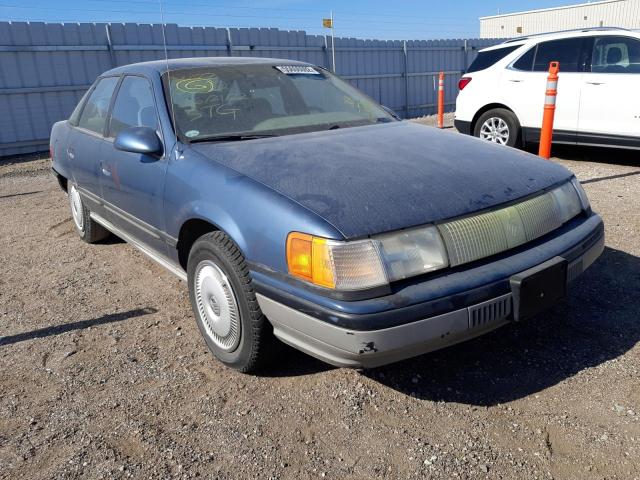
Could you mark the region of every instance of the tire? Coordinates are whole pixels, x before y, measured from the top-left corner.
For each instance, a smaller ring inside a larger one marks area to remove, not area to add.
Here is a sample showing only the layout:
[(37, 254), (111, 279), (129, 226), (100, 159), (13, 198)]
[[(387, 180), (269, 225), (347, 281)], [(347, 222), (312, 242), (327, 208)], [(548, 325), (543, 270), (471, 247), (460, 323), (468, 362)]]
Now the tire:
[(474, 126), (474, 136), (490, 142), (513, 147), (517, 147), (521, 146), (521, 128), (518, 120), (516, 116), (512, 111), (502, 108), (498, 108), (487, 111), (479, 117)]
[(91, 244), (102, 240), (109, 236), (110, 232), (91, 218), (89, 210), (84, 203), (75, 185), (69, 182), (68, 190), (68, 194), (73, 222), (76, 230), (81, 239), (86, 242)]
[(242, 253), (232, 240), (224, 232), (216, 231), (201, 236), (193, 245), (189, 254), (187, 271), (189, 294), (193, 311), (200, 331), (209, 349), (217, 359), (227, 366), (244, 373), (255, 371), (266, 364), (267, 352), (274, 338), (268, 321), (260, 310), (252, 284), (251, 278)]

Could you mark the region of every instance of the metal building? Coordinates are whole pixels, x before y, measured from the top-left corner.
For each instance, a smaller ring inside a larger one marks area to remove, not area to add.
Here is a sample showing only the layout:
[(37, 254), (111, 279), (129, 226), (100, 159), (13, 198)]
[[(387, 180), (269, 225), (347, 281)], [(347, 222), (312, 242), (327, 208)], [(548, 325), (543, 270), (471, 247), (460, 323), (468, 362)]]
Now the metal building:
[(640, 29), (640, 0), (604, 0), (573, 5), (480, 17), (480, 38), (505, 38), (570, 29), (577, 29), (585, 27), (615, 26), (631, 29)]

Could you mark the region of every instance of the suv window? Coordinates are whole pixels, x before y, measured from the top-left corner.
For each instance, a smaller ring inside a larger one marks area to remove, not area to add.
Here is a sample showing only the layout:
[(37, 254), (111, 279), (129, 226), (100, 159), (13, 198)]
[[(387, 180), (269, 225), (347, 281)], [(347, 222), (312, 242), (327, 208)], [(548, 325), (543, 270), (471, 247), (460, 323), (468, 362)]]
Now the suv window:
[(512, 66), (514, 69), (526, 71), (532, 71), (533, 63), (535, 56), (537, 45), (531, 48), (515, 62)]
[(522, 45), (515, 45), (488, 51), (480, 52), (465, 72), (469, 73), (482, 70), (490, 67), (521, 46)]
[(582, 70), (583, 48), (584, 38), (574, 38), (550, 41), (538, 44), (534, 62), (534, 71), (548, 71), (549, 63), (557, 60), (560, 64), (560, 72), (578, 72)]
[(99, 80), (89, 97), (83, 109), (78, 122), (78, 126), (97, 133), (102, 134), (104, 130), (107, 115), (112, 95), (119, 79), (118, 77), (108, 77)]
[(118, 91), (114, 105), (112, 110), (108, 137), (115, 137), (123, 130), (130, 127), (141, 126), (157, 129), (158, 123), (156, 109), (151, 86), (148, 80), (144, 78), (135, 76), (125, 76)]
[(596, 38), (594, 43), (591, 62), (591, 71), (601, 73), (640, 73), (640, 41), (629, 37), (611, 36), (602, 37)]

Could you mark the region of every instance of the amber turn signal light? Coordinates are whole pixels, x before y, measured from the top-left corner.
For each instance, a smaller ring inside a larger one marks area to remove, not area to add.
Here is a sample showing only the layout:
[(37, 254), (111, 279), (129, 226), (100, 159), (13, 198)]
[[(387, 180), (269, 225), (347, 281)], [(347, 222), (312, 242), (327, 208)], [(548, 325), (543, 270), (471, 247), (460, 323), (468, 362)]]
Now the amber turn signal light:
[(291, 232), (287, 238), (286, 249), (288, 268), (290, 273), (294, 276), (317, 285), (334, 289), (335, 285), (331, 257), (326, 239), (298, 232)]

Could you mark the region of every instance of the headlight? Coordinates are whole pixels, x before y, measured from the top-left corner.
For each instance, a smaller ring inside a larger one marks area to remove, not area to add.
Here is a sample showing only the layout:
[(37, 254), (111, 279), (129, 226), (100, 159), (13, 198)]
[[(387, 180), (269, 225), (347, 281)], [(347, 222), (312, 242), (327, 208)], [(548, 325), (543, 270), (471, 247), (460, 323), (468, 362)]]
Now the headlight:
[(437, 229), (432, 226), (424, 227), (382, 235), (374, 238), (380, 245), (380, 249), (390, 281), (396, 281), (449, 266), (444, 245)]
[(427, 272), (446, 267), (448, 262), (442, 241), (435, 227), (430, 226), (380, 236), (364, 240), (345, 242), (326, 239), (297, 232), (290, 233), (287, 240), (287, 260), (290, 274), (317, 285), (338, 290), (359, 290), (371, 288)]
[(571, 182), (577, 193), (580, 199), (583, 210), (590, 210), (590, 203), (586, 194), (582, 186), (575, 176), (571, 181)]

